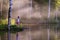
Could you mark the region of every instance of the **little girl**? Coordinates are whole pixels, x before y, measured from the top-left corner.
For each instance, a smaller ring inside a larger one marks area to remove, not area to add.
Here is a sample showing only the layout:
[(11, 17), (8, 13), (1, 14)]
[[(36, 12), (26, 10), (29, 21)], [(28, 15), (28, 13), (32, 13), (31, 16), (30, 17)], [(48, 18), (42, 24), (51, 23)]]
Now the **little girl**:
[(20, 22), (20, 17), (18, 16), (16, 20), (16, 23), (19, 28)]

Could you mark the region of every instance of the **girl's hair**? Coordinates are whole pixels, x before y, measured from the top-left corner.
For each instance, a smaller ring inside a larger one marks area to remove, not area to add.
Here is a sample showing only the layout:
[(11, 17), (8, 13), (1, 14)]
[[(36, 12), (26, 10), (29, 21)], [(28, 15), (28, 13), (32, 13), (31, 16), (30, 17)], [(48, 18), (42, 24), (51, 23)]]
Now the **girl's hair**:
[(19, 16), (18, 17), (19, 19)]

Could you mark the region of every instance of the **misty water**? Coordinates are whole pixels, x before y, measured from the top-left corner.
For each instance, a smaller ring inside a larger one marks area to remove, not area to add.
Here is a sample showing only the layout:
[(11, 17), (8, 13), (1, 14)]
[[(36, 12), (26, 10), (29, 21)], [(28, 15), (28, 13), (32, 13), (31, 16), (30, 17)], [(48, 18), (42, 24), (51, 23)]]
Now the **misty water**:
[[(48, 24), (50, 25), (46, 24), (40, 24), (42, 25), (37, 25), (30, 27), (32, 26), (27, 26), (25, 27), (29, 29), (24, 29), (24, 31), (12, 33), (10, 33), (10, 40), (48, 40), (48, 37), (49, 39), (50, 40), (60, 40), (60, 33), (59, 28), (59, 24)], [(0, 30), (0, 40), (8, 40), (8, 32), (1, 32)], [(49, 36), (48, 35), (48, 29), (49, 31)]]
[[(10, 33), (10, 40), (16, 40), (17, 39), (17, 40), (60, 40), (60, 31), (59, 31), (59, 24), (42, 24), (42, 25), (36, 25), (31, 27), (31, 26), (26, 26), (26, 28), (28, 28), (28, 29), (24, 29), (24, 31), (21, 31), (21, 32)], [(41, 4), (41, 5), (40, 4), (39, 5), (37, 4), (36, 3), (33, 5), (34, 7), (33, 10), (31, 9), (33, 7), (31, 6), (32, 5), (29, 0), (25, 0), (23, 1), (23, 0), (13, 0), (13, 5), (12, 5), (12, 18), (16, 18), (18, 16), (22, 17), (22, 18), (28, 18), (28, 19), (31, 19), (31, 18), (37, 18), (40, 19), (41, 18), (43, 20), (44, 18), (47, 18), (49, 15), (51, 16), (51, 18), (54, 18), (55, 17), (55, 9), (51, 8), (51, 11), (50, 10), (48, 3), (46, 5), (45, 4), (44, 5)], [(2, 14), (4, 14), (3, 16), (7, 18), (6, 16), (7, 16), (8, 13), (6, 11), (8, 11), (8, 8), (9, 6), (8, 5), (10, 5), (8, 4), (8, 1), (6, 2), (4, 1), (4, 3), (6, 3), (5, 6), (6, 6), (7, 3), (7, 7), (4, 7), (4, 5), (2, 4), (3, 1), (2, 2), (0, 2), (1, 7), (0, 7), (1, 11), (2, 11), (2, 7), (4, 11), (4, 8), (5, 8), (5, 11), (4, 12), (1, 12)], [(0, 40), (8, 40), (9, 37), (8, 36), (8, 32), (2, 32), (2, 31), (0, 31)], [(23, 21), (24, 24), (26, 21), (25, 20)], [(49, 14), (48, 14), (48, 10), (49, 10)], [(50, 15), (50, 12), (51, 12), (51, 15)], [(34, 6), (35, 4), (36, 6)], [(39, 23), (36, 21), (37, 23)], [(32, 11), (34, 11), (32, 12)], [(39, 6), (40, 5), (40, 6)], [(59, 14), (58, 14), (59, 15)], [(48, 16), (47, 15), (48, 15)], [(35, 23), (35, 22), (34, 22)]]

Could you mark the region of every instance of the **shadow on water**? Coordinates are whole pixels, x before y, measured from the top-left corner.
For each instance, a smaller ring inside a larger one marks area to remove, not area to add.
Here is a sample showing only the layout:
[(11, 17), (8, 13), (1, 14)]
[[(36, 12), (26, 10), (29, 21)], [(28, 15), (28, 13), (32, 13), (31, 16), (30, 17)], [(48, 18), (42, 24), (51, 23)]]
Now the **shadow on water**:
[[(49, 24), (49, 25), (48, 24), (45, 24), (45, 25), (43, 24), (43, 25), (37, 25), (32, 27), (30, 26), (25, 27), (29, 29), (24, 29), (23, 31), (20, 32), (13, 32), (14, 33), (10, 32), (10, 40), (48, 40), (48, 30), (49, 28), (48, 27), (50, 26), (50, 31), (49, 31), (49, 34), (50, 36), (49, 36), (49, 40), (60, 40), (60, 30), (59, 31), (60, 27), (59, 27), (59, 24)], [(5, 32), (4, 31), (2, 32), (2, 31), (0, 31), (0, 40), (8, 40), (8, 32)], [(56, 30), (57, 30), (57, 34), (56, 34)], [(56, 37), (56, 35), (58, 36)], [(29, 27), (29, 28), (28, 27)]]

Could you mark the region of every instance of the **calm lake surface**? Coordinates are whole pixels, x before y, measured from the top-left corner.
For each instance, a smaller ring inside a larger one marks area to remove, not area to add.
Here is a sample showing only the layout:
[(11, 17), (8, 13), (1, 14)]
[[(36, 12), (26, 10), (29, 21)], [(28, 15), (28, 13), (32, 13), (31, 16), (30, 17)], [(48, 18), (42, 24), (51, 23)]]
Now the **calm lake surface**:
[[(59, 28), (59, 24), (53, 24), (49, 25), (47, 24), (43, 24), (43, 25), (31, 26), (33, 27), (29, 26), (25, 27), (29, 29), (24, 29), (24, 31), (12, 33), (10, 33), (10, 40), (60, 40), (60, 33)], [(0, 34), (0, 40), (8, 40), (8, 32), (3, 32), (1, 33)]]

